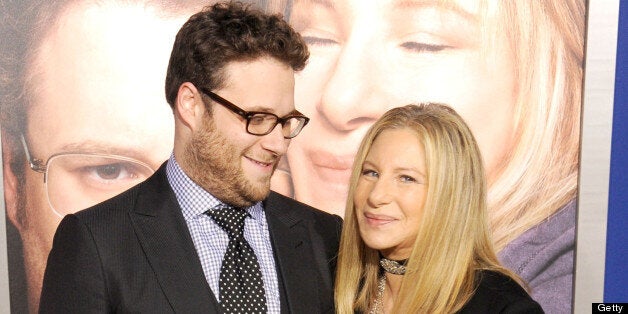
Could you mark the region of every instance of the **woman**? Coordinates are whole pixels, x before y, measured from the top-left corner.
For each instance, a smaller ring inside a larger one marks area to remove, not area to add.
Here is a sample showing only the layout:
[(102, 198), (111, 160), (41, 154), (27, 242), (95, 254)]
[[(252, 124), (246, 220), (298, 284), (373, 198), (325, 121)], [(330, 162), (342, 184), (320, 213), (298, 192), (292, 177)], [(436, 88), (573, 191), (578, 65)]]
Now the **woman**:
[(351, 165), (360, 140), (376, 119), (389, 109), (409, 103), (438, 102), (450, 104), (465, 120), (476, 138), (484, 159), (487, 176), (489, 219), (495, 247), (503, 264), (512, 269), (529, 283), (533, 297), (555, 313), (571, 313), (575, 213), (575, 200), (577, 185), (585, 9), (585, 0), (553, 0), (519, 1), (481, 0), (370, 1), (348, 0), (322, 1), (298, 0), (292, 4), (290, 21), (308, 43), (311, 55), (308, 66), (296, 77), (295, 96), (298, 109), (312, 119), (307, 129), (292, 142), (287, 155), (295, 198), (326, 211), (342, 214), (347, 194)]
[(372, 313), (543, 313), (542, 309), (518, 283), (518, 277), (500, 265), (493, 250), (487, 222), (486, 182), (483, 164), (477, 144), (465, 122), (449, 107), (437, 104), (422, 104), (395, 108), (386, 113), (369, 129), (358, 151), (353, 168), (340, 247), (335, 289), (336, 306), (339, 313), (367, 312)]

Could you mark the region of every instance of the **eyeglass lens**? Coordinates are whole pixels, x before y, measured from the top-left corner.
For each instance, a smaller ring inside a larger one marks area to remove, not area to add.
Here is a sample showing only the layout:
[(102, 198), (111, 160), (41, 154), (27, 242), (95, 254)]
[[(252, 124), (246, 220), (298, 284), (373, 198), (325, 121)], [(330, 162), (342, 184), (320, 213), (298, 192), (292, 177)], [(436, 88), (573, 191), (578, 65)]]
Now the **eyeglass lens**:
[[(276, 116), (268, 114), (255, 114), (249, 118), (248, 127), (247, 132), (258, 135), (264, 135), (270, 133), (276, 126), (278, 119)], [(282, 128), (282, 132), (283, 136), (287, 138), (291, 138), (295, 136), (299, 133), (303, 126), (304, 120), (296, 117), (292, 117), (283, 123)]]

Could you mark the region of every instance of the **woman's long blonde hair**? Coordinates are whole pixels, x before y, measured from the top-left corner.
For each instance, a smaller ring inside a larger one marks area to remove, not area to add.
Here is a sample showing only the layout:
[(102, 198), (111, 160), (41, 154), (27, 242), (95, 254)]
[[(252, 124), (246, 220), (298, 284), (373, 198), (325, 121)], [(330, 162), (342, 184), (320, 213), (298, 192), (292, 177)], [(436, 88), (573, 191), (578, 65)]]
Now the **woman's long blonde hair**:
[(379, 256), (377, 251), (367, 247), (360, 236), (353, 200), (353, 196), (362, 170), (362, 165), (374, 141), (382, 131), (390, 129), (407, 129), (415, 132), (420, 143), (424, 146), (427, 183), (427, 194), (418, 235), (413, 247), (394, 310), (395, 313), (450, 313), (459, 310), (471, 297), (476, 287), (476, 270), (489, 269), (503, 273), (518, 281), (517, 277), (500, 266), (493, 249), (488, 226), (486, 195), (486, 180), (479, 148), (467, 125), (454, 110), (444, 105), (429, 103), (391, 109), (372, 126), (361, 143), (353, 167), (340, 246), (335, 287), (335, 299), (338, 313), (352, 313), (356, 310), (367, 311), (376, 293), (377, 278), (379, 274)]
[(487, 0), (481, 7), (485, 29), (484, 35), (490, 40), (498, 40), (498, 33), (505, 33), (514, 57), (516, 85), (515, 115), (516, 119), (513, 149), (502, 162), (500, 168), (489, 183), (488, 197), (489, 219), (495, 247), (498, 252), (525, 231), (547, 219), (576, 197), (577, 188), (584, 45), (585, 13), (585, 0), (555, 0), (513, 1)]

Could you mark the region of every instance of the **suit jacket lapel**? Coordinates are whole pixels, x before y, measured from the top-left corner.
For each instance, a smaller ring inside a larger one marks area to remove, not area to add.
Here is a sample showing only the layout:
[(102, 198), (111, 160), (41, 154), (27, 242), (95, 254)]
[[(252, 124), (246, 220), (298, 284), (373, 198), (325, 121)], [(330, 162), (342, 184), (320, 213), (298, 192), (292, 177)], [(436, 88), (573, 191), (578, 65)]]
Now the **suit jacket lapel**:
[(206, 280), (190, 234), (173, 191), (168, 183), (164, 164), (147, 182), (144, 189), (140, 189), (131, 219), (137, 232), (138, 238), (167, 298), (176, 313), (191, 313), (195, 312), (214, 313), (218, 312), (220, 307)]
[(308, 227), (305, 222), (292, 211), (285, 209), (286, 204), (272, 192), (264, 203), (265, 211), (276, 258), (278, 270), (282, 278), (287, 298), (288, 306), (291, 313), (310, 313), (319, 308), (318, 285), (318, 277), (314, 265), (314, 257), (312, 253), (311, 244), (308, 240)]

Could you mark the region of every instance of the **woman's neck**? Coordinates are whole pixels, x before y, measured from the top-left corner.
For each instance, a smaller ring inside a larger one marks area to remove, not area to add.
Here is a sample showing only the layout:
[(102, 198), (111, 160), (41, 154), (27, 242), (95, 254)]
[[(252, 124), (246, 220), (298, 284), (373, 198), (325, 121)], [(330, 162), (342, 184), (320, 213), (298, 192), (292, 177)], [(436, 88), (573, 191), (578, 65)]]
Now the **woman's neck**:
[(391, 313), (398, 296), (403, 278), (403, 275), (397, 275), (389, 273), (385, 273), (386, 279), (386, 284), (384, 292), (384, 301), (383, 303), (384, 313)]

